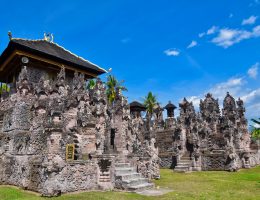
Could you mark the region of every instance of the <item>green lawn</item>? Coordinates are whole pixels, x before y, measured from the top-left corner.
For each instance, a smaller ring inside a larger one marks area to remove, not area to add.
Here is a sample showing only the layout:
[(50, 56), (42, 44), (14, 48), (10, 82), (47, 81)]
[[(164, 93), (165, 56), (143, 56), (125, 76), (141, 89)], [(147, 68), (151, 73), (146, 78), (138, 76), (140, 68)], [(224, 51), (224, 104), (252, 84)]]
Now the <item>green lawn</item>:
[(205, 199), (209, 200), (213, 199), (228, 200), (233, 200), (260, 199), (260, 166), (255, 168), (247, 170), (243, 169), (236, 173), (224, 172), (196, 172), (184, 174), (182, 173), (175, 173), (171, 170), (163, 169), (161, 171), (161, 179), (155, 181), (156, 186), (163, 188), (173, 189), (174, 191), (161, 196), (153, 197), (148, 197), (132, 193), (116, 192), (84, 192), (76, 194), (67, 194), (54, 198), (46, 198), (40, 197), (35, 194), (12, 187), (4, 186), (0, 186), (0, 200), (45, 200), (49, 199), (62, 200), (110, 200), (145, 199), (185, 199)]

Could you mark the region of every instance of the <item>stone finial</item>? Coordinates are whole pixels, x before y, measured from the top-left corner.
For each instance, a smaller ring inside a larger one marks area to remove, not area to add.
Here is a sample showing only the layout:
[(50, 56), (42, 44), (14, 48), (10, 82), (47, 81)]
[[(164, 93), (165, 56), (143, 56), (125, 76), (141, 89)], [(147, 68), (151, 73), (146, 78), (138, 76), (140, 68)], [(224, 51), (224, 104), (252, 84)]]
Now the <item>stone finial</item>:
[(53, 34), (48, 33), (44, 33), (44, 40), (49, 42), (53, 42), (54, 38)]
[(8, 34), (9, 40), (12, 40), (12, 32), (10, 31), (8, 31)]

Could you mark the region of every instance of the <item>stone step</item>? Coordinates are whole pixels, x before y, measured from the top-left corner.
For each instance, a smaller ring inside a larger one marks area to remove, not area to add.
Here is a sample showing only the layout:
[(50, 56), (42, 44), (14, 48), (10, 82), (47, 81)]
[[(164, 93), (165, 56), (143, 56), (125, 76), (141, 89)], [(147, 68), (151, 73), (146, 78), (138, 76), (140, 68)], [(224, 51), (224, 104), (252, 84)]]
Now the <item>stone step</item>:
[(190, 160), (190, 157), (181, 157), (180, 160)]
[(143, 178), (141, 174), (136, 172), (138, 171), (135, 169), (137, 168), (131, 167), (130, 163), (125, 162), (127, 161), (120, 160), (115, 163), (115, 174), (116, 178), (121, 178), (124, 189), (131, 191), (137, 191), (147, 189), (153, 187), (154, 185), (153, 183), (149, 183), (147, 178)]
[(177, 163), (190, 163), (192, 161), (188, 160), (181, 160)]
[(136, 172), (132, 172), (134, 173), (129, 173), (121, 174), (122, 179), (123, 181), (131, 179), (134, 179), (141, 178), (141, 174)]
[(178, 164), (176, 167), (178, 166), (179, 167), (189, 167), (189, 164)]
[(136, 191), (148, 189), (154, 187), (154, 185), (155, 184), (151, 183), (145, 182), (147, 183), (137, 184), (139, 185), (130, 186), (128, 189), (132, 191)]
[(127, 168), (132, 166), (129, 164), (131, 163), (116, 163), (115, 166), (116, 168), (120, 168), (127, 167)]
[(110, 177), (109, 179), (105, 178), (100, 178), (99, 181), (102, 182), (110, 182)]
[(177, 165), (174, 169), (185, 169), (190, 167), (188, 166), (181, 166)]
[(123, 183), (127, 184), (128, 187), (142, 184), (147, 183), (148, 183), (148, 179), (146, 178), (136, 178), (138, 179), (134, 179), (124, 180)]
[(135, 169), (132, 167), (121, 167), (119, 168), (115, 168), (115, 171), (116, 175), (119, 175), (132, 172), (135, 172)]

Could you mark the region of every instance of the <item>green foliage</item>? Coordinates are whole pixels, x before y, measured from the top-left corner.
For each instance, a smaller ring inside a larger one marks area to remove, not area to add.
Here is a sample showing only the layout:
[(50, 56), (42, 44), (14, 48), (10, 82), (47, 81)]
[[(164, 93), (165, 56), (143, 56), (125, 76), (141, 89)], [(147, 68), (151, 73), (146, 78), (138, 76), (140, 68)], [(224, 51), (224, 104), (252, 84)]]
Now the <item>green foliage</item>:
[[(252, 138), (256, 140), (260, 140), (260, 128), (255, 126), (253, 126), (252, 125), (253, 129), (251, 133), (252, 134)], [(250, 120), (256, 124), (254, 125), (260, 125), (260, 118), (258, 119), (252, 119)]]
[[(3, 91), (7, 91), (8, 93), (10, 90), (9, 86), (6, 84), (5, 83), (2, 83), (2, 85), (0, 85), (0, 94), (2, 94)], [(0, 83), (1, 84), (1, 83)]]
[(255, 139), (259, 140), (260, 138), (260, 129), (258, 128), (259, 129), (254, 129), (252, 132), (252, 137)]
[(88, 82), (87, 88), (90, 89), (94, 89), (94, 88), (96, 84), (95, 80), (94, 79), (90, 79)]
[(115, 100), (116, 96), (116, 92), (117, 88), (122, 91), (127, 91), (127, 90), (123, 85), (122, 87), (122, 83), (125, 81), (121, 81), (119, 82), (113, 75), (109, 75), (107, 78), (107, 84), (106, 82), (107, 88), (107, 95), (109, 103), (112, 104)]
[(148, 94), (144, 99), (144, 105), (147, 109), (147, 112), (150, 114), (152, 114), (154, 110), (154, 108), (157, 102), (157, 100), (156, 96), (151, 93), (153, 92), (149, 92)]

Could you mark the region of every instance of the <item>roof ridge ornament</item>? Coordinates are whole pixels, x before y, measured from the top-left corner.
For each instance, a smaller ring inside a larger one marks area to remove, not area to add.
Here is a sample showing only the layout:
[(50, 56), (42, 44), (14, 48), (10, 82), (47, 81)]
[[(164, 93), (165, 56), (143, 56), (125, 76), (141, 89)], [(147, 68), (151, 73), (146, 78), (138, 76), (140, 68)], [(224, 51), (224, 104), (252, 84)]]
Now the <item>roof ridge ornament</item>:
[(9, 40), (12, 40), (12, 32), (10, 31), (8, 31), (8, 34)]
[(50, 42), (53, 43), (54, 37), (52, 33), (45, 33), (44, 31), (44, 41)]

